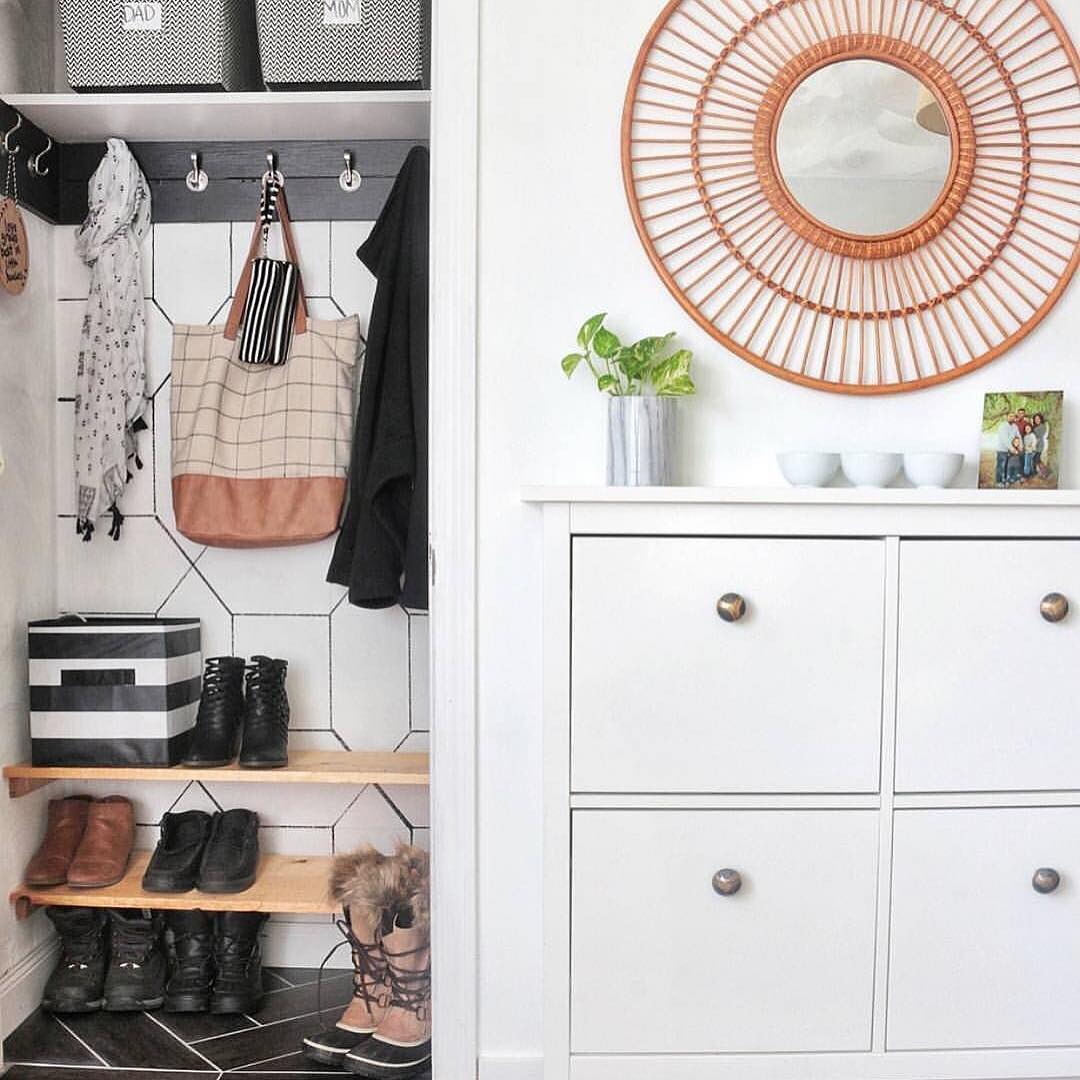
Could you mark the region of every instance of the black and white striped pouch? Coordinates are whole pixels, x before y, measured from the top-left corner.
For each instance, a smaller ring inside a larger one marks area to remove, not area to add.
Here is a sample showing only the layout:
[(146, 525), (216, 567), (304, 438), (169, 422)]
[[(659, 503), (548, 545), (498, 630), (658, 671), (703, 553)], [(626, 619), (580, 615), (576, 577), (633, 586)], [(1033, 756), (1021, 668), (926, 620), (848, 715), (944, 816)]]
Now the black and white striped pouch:
[(263, 180), (260, 210), (262, 233), (262, 255), (253, 260), (250, 287), (245, 305), (238, 357), (242, 362), (258, 365), (283, 365), (288, 359), (292, 341), (298, 300), (300, 273), (298, 265), (293, 261), (272, 259), (266, 255), (270, 229), (276, 215), (281, 186), (279, 178), (269, 175)]

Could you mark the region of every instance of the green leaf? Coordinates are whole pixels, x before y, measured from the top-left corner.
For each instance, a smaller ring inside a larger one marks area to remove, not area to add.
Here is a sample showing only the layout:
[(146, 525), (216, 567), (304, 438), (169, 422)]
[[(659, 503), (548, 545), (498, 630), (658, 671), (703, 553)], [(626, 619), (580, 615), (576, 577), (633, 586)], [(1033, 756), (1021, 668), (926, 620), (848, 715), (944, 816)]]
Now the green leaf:
[(676, 335), (672, 333), (659, 337), (647, 337), (636, 343), (633, 347), (635, 353), (645, 364), (650, 364), (661, 354)]
[(581, 354), (575, 352), (564, 357), (561, 363), (562, 369), (568, 378), (572, 376), (579, 365), (586, 358)]
[(618, 381), (615, 376), (606, 374), (599, 377), (597, 381), (597, 386), (600, 391), (607, 391), (618, 385)]
[(696, 388), (690, 376), (689, 371), (693, 355), (689, 350), (680, 350), (670, 356), (656, 363), (648, 376), (657, 394), (663, 396), (687, 396), (696, 392)]
[(662, 391), (658, 391), (658, 396), (673, 397), (691, 396), (696, 394), (696, 386), (689, 375), (683, 375), (667, 383)]
[(615, 334), (601, 327), (595, 333), (592, 339), (592, 347), (598, 356), (605, 360), (612, 359), (621, 347), (621, 342)]
[(648, 364), (639, 354), (636, 346), (620, 348), (613, 358), (614, 363), (633, 381), (639, 381), (645, 376)]
[(606, 313), (600, 313), (592, 317), (585, 322), (581, 328), (578, 335), (578, 343), (582, 350), (588, 350), (596, 333), (602, 325), (606, 317)]

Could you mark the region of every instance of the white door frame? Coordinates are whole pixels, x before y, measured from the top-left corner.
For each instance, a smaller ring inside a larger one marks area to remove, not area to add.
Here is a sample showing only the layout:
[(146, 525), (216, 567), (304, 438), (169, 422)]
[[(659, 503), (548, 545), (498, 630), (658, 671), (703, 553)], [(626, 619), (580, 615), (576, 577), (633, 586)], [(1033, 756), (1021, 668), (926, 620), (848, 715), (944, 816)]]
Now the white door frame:
[(430, 520), (431, 538), (432, 770), (431, 809), (433, 864), (432, 909), (434, 1044), (434, 1080), (475, 1080), (478, 1068), (476, 734), (476, 443), (477, 226), (479, 46), (479, 0), (433, 0), (432, 224), (430, 382)]

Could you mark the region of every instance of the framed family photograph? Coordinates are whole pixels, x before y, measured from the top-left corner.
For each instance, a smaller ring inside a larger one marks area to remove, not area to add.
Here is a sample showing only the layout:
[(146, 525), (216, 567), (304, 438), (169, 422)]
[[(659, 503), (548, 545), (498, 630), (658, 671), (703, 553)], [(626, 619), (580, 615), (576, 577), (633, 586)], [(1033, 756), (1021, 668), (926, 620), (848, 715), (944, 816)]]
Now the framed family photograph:
[(979, 488), (1057, 489), (1059, 485), (1059, 466), (1063, 419), (1063, 391), (1058, 391), (990, 393), (985, 395), (979, 473)]

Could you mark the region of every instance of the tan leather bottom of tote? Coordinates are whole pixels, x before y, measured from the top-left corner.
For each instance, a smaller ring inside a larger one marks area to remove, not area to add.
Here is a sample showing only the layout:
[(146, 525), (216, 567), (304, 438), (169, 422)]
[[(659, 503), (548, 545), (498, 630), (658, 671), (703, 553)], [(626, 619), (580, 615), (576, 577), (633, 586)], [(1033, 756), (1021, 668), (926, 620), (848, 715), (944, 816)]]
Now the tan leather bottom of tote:
[(218, 547), (264, 547), (296, 545), (321, 540), (337, 531), (346, 489), (346, 479), (330, 477), (302, 478), (242, 479), (193, 474), (186, 474), (172, 479), (173, 501), (177, 527), (182, 534), (195, 542)]

